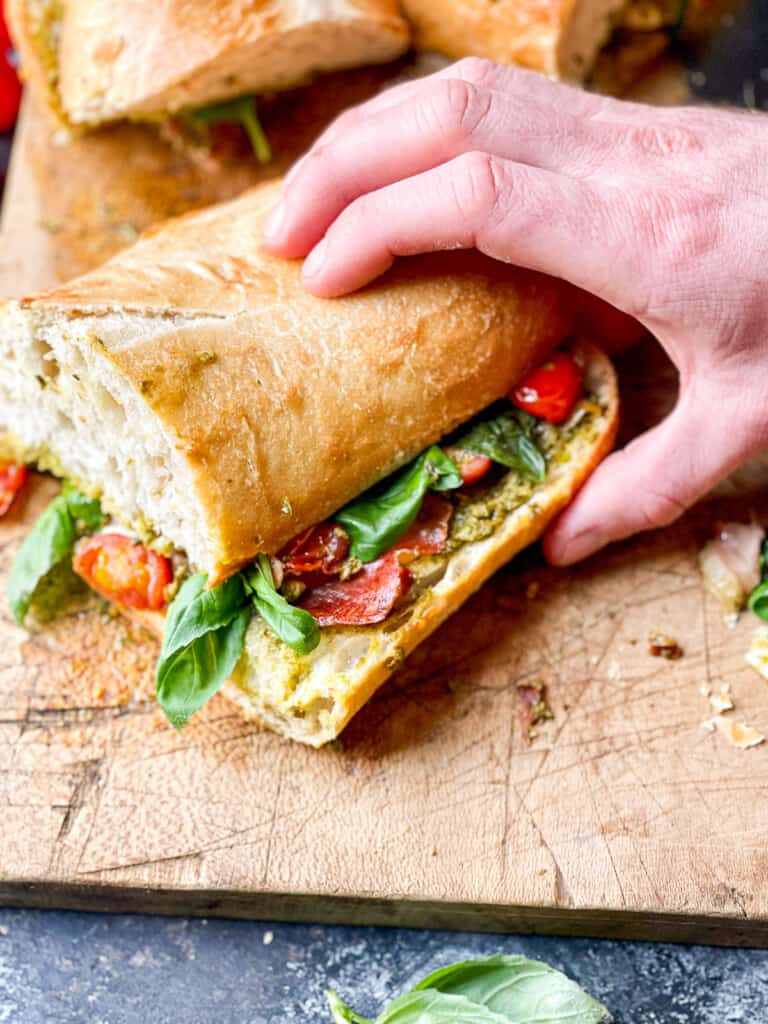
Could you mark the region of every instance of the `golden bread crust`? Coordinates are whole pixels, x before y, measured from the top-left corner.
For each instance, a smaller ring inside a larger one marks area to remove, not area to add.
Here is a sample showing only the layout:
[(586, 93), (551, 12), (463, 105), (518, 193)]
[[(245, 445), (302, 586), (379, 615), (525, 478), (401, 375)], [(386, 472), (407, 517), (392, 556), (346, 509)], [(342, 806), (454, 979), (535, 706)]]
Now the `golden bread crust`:
[(322, 300), (309, 295), (301, 285), (299, 264), (269, 257), (259, 246), (262, 220), (280, 195), (280, 183), (270, 183), (226, 204), (179, 218), (146, 234), (142, 240), (100, 268), (59, 289), (20, 301), (20, 309), (34, 322), (53, 323), (63, 335), (76, 322), (146, 409), (146, 416), (168, 435), (190, 471), (208, 546), (207, 570), (213, 580), (224, 578), (262, 550), (275, 551), (301, 529), (331, 513), (508, 390), (525, 371), (538, 363), (568, 334), (573, 316), (573, 290), (562, 282), (510, 267), (473, 253), (442, 253), (403, 261), (371, 287), (342, 299)]

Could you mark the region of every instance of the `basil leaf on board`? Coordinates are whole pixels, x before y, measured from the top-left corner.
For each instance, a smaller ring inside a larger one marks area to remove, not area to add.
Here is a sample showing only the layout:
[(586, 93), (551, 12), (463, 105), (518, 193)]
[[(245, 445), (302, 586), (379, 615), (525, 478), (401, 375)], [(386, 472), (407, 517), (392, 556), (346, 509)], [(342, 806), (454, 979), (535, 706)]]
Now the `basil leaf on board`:
[(242, 607), (228, 622), (201, 634), (160, 660), (157, 668), (156, 683), (157, 698), (171, 724), (179, 731), (193, 714), (211, 699), (226, 679), (230, 676), (242, 654), (246, 630), (251, 618), (250, 608)]
[(600, 1024), (608, 1019), (608, 1011), (570, 979), (546, 964), (519, 956), (498, 956), (462, 962), (434, 972), (416, 986), (415, 991), (434, 990), (466, 997), (471, 1003), (485, 1006), (511, 1024), (560, 1024), (561, 1020), (573, 1024)]
[(363, 1017), (355, 1013), (348, 1005), (343, 1002), (333, 990), (328, 990), (327, 996), (333, 1018), (335, 1024), (375, 1024), (372, 1020)]
[(165, 622), (161, 658), (165, 658), (191, 643), (206, 633), (227, 625), (246, 605), (247, 599), (241, 574), (230, 577), (214, 588), (206, 589), (207, 577), (203, 574), (196, 574), (187, 579), (182, 585), (168, 609)]
[(65, 499), (70, 513), (78, 529), (78, 535), (95, 533), (104, 525), (105, 519), (99, 500), (87, 498), (72, 485), (69, 481), (65, 481), (62, 490), (62, 495)]
[(523, 413), (505, 412), (495, 418), (477, 423), (455, 442), (455, 446), (475, 455), (483, 455), (508, 468), (516, 471), (526, 478), (538, 483), (543, 482), (546, 477), (546, 462), (531, 436), (532, 418)]
[(289, 603), (275, 588), (269, 559), (263, 554), (258, 557), (252, 569), (246, 570), (243, 575), (246, 589), (251, 599), (254, 608), (280, 639), (300, 655), (310, 654), (320, 643), (320, 630), (316, 619), (308, 612)]
[(186, 116), (192, 124), (203, 125), (213, 125), (223, 123), (235, 123), (241, 125), (247, 134), (257, 160), (264, 165), (272, 160), (272, 151), (259, 119), (255, 96), (245, 96), (236, 99), (206, 106), (187, 112)]
[(53, 500), (36, 521), (17, 553), (11, 572), (8, 588), (9, 603), (17, 624), (22, 625), (35, 596), (36, 591), (47, 576), (55, 567), (71, 556), (77, 537), (75, 521), (71, 514), (66, 496), (62, 494)]
[(396, 1000), (378, 1016), (373, 1024), (507, 1024), (508, 1018), (493, 1012), (483, 1005), (472, 1002), (463, 996), (447, 994), (434, 990), (410, 991)]
[(761, 583), (758, 584), (749, 595), (747, 603), (750, 610), (763, 620), (768, 621), (768, 537), (762, 542), (760, 558)]
[(768, 622), (768, 580), (764, 580), (750, 593), (747, 604), (750, 610), (760, 618)]
[(344, 507), (334, 518), (345, 528), (350, 537), (350, 555), (365, 563), (373, 561), (393, 546), (406, 532), (417, 516), (427, 489), (442, 491), (459, 488), (462, 484), (461, 475), (452, 460), (437, 446), (432, 446), (390, 482), (378, 487)]

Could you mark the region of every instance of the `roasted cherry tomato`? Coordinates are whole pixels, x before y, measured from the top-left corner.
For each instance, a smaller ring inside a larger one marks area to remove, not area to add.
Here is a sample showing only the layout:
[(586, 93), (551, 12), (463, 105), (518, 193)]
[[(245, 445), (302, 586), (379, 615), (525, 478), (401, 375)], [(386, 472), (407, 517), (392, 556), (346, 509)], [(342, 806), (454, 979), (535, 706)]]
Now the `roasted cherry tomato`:
[(476, 483), (486, 475), (493, 465), (492, 459), (486, 456), (473, 454), (457, 447), (449, 446), (444, 450), (458, 468), (464, 485), (471, 485)]
[(572, 357), (564, 353), (556, 353), (547, 363), (532, 372), (511, 392), (510, 399), (515, 405), (527, 412), (554, 424), (562, 423), (569, 415), (581, 394), (581, 370)]
[(23, 465), (7, 462), (0, 462), (0, 516), (4, 516), (11, 506), (16, 495), (23, 485), (27, 477), (27, 468)]
[(6, 131), (13, 127), (18, 113), (22, 87), (16, 70), (12, 44), (2, 14), (2, 7), (0, 3), (0, 131)]
[(130, 537), (117, 533), (101, 533), (82, 540), (77, 546), (73, 562), (73, 570), (85, 580), (92, 589), (111, 602), (127, 607), (144, 610), (161, 610), (166, 604), (165, 589), (174, 577), (169, 559), (136, 542)]
[(347, 556), (349, 548), (349, 537), (340, 525), (330, 520), (315, 525), (302, 532), (292, 539), (278, 555), (287, 575), (301, 576), (305, 574), (318, 572), (327, 575), (333, 575), (338, 571)]

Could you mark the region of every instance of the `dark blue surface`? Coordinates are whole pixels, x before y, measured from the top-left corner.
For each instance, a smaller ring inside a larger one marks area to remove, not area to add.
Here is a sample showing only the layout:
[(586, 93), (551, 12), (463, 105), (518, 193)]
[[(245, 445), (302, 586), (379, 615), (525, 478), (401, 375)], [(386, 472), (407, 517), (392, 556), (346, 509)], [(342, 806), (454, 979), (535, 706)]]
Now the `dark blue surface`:
[(5, 1024), (209, 1024), (252, 1024), (330, 1021), (323, 992), (331, 985), (360, 1013), (374, 1015), (384, 1003), (437, 966), (471, 956), (518, 952), (546, 961), (571, 975), (612, 1010), (617, 1024), (760, 1024), (768, 1020), (768, 956), (765, 952), (616, 942), (381, 929), (262, 924), (245, 922), (0, 910), (0, 1023)]
[[(768, 1024), (768, 952), (546, 938), (457, 934), (443, 932), (284, 925), (49, 912), (0, 910), (0, 1024), (251, 1024), (329, 1021), (323, 991), (331, 985), (360, 1012), (374, 1015), (384, 1003), (432, 968), (470, 956), (499, 952), (520, 953), (542, 959), (563, 970), (609, 1006), (618, 1024)], [(692, 88), (702, 97), (761, 108), (768, 106), (768, 0), (755, 0), (693, 71)]]

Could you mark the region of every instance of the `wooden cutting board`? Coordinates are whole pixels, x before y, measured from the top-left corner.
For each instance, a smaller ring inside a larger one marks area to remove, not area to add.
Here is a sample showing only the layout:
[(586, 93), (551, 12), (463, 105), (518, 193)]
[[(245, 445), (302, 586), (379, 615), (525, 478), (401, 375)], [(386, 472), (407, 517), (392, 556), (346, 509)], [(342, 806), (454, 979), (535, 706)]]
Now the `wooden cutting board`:
[[(700, 725), (712, 713), (700, 687), (731, 685), (737, 717), (768, 733), (768, 685), (743, 660), (756, 621), (747, 616), (731, 630), (700, 585), (695, 555), (719, 518), (768, 515), (768, 494), (703, 505), (672, 528), (622, 544), (569, 572), (554, 571), (529, 552), (493, 580), (407, 662), (331, 748), (313, 752), (244, 724), (224, 698), (215, 698), (180, 737), (168, 727), (152, 698), (153, 641), (97, 608), (81, 610), (32, 635), (15, 626), (0, 598), (0, 902), (8, 904), (546, 932), (768, 945), (768, 745), (738, 751)], [(36, 192), (20, 148), (12, 174), (2, 236), (0, 278), (5, 294), (30, 289), (53, 279), (49, 232), (40, 228)], [(23, 535), (55, 489), (39, 480), (0, 525), (0, 585)], [(529, 745), (521, 733), (519, 685), (543, 680), (554, 715)], [(686, 652), (679, 662), (653, 658), (647, 650), (651, 629), (671, 634)], [(649, 370), (636, 357), (626, 407), (648, 411), (637, 399)]]

